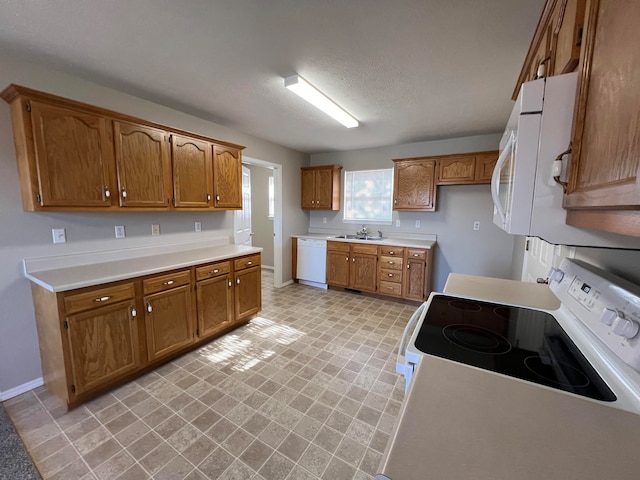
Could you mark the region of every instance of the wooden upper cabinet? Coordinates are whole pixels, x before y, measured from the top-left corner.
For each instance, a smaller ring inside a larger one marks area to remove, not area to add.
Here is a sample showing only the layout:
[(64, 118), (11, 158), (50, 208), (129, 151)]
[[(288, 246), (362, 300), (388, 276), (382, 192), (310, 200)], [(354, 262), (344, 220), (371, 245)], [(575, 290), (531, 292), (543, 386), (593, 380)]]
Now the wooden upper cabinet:
[(542, 64), (544, 67), (542, 76), (551, 76), (574, 71), (578, 66), (582, 42), (586, 0), (547, 0), (545, 5), (515, 88), (512, 97), (515, 101), (522, 83), (538, 78), (538, 69)]
[(173, 182), (174, 208), (209, 208), (212, 204), (213, 181), (212, 176), (212, 147), (210, 143), (192, 138), (176, 135), (171, 135), (171, 154), (173, 170)]
[(301, 169), (302, 184), (302, 209), (340, 210), (340, 173), (343, 166), (333, 165), (325, 165), (327, 166), (309, 167), (305, 167)]
[(458, 156), (450, 158), (444, 158), (438, 159), (437, 178), (437, 185), (467, 183), (473, 183), (475, 179), (476, 166), (475, 157), (471, 156)]
[[(36, 192), (33, 199), (40, 207), (109, 207), (111, 203), (111, 168), (113, 160), (113, 152), (109, 127), (105, 119), (97, 116), (53, 105), (49, 105), (32, 100), (29, 104), (34, 144), (26, 147), (34, 150), (35, 169), (37, 177)], [(18, 150), (19, 162), (22, 153)]]
[(475, 183), (490, 183), (499, 154), (498, 150), (484, 154), (478, 154), (475, 158), (475, 164), (476, 168), (475, 177)]
[(242, 209), (242, 161), (240, 149), (221, 145), (214, 145), (213, 154), (213, 181), (214, 207), (221, 209)]
[(572, 155), (568, 189), (564, 199), (564, 208), (575, 209), (568, 213), (567, 222), (575, 226), (598, 229), (640, 237), (640, 140), (640, 110), (636, 99), (640, 88), (640, 65), (637, 60), (637, 47), (640, 43), (640, 31), (635, 23), (640, 16), (640, 3), (632, 1), (590, 0), (587, 13), (581, 75), (579, 80), (577, 106), (572, 145)]
[[(17, 164), (20, 180), (23, 209), (29, 211), (110, 211), (207, 208), (242, 209), (241, 146), (227, 143), (86, 104), (11, 84), (0, 95), (10, 105)], [(177, 139), (170, 148), (170, 135)]]
[(120, 206), (125, 207), (153, 207), (168, 208), (171, 196), (171, 166), (169, 158), (168, 135), (165, 131), (142, 125), (133, 124), (114, 121), (115, 146)]
[(436, 192), (435, 183), (435, 169), (436, 161), (432, 158), (413, 158), (409, 159), (394, 159), (394, 190), (393, 195), (394, 201), (393, 210), (419, 211), (435, 211), (435, 205)]

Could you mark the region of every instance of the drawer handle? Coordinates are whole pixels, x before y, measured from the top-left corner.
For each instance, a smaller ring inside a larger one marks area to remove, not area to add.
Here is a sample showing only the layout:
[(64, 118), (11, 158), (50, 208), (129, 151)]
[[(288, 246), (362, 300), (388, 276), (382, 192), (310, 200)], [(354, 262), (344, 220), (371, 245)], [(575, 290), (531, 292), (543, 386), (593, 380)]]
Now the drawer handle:
[(247, 264), (248, 265), (252, 265), (252, 261), (248, 261)]
[(95, 302), (103, 302), (108, 300), (112, 298), (111, 296), (103, 296), (99, 298), (97, 298), (93, 301)]
[(416, 257), (420, 256), (420, 254), (414, 253), (413, 256)]
[(396, 262), (392, 261), (387, 262), (391, 265), (392, 265)]
[(214, 274), (219, 272), (219, 269), (215, 269), (211, 272), (213, 273), (214, 273)]
[(392, 277), (395, 275), (392, 274), (388, 274), (388, 277)]
[(137, 310), (135, 308), (131, 308), (131, 315), (132, 317), (136, 317), (137, 315)]
[(394, 251), (390, 251), (389, 253), (390, 255), (394, 255), (396, 253)]
[(174, 280), (168, 280), (170, 281), (163, 282), (162, 285), (171, 285), (175, 283)]
[(152, 304), (147, 304), (147, 310), (150, 314), (153, 310), (153, 309), (151, 305)]

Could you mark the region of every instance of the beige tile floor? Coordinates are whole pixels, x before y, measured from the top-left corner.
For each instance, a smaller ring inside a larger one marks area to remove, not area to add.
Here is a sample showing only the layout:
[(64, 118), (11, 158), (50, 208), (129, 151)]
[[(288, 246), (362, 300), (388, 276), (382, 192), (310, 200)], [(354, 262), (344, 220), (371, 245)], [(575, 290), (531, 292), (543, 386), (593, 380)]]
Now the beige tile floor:
[(416, 307), (345, 292), (327, 291), (296, 284), (275, 290), (271, 272), (263, 273), (263, 312), (248, 324), (160, 368), (66, 414), (43, 386), (4, 403), (44, 479), (178, 479), (363, 480), (373, 478), (403, 398), (402, 378), (395, 373), (395, 351), (407, 319)]

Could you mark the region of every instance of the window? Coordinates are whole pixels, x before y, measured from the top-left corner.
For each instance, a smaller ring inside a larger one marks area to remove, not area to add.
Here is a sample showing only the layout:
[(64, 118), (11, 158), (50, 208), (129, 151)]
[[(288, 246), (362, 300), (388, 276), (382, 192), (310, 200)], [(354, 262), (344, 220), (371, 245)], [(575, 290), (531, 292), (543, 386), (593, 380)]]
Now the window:
[(268, 218), (272, 219), (274, 216), (275, 205), (274, 182), (274, 177), (269, 175), (268, 180)]
[(347, 222), (391, 224), (392, 218), (393, 169), (378, 169), (380, 170), (345, 171), (344, 192), (344, 214), (343, 221)]

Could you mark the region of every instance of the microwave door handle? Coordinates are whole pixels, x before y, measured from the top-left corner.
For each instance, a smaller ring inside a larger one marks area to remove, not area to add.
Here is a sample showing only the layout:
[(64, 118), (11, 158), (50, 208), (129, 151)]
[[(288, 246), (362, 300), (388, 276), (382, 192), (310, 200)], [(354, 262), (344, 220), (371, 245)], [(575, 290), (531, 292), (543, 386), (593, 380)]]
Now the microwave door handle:
[(421, 317), (423, 312), (426, 308), (426, 302), (423, 302), (416, 310), (411, 317), (408, 322), (403, 333), (400, 344), (398, 348), (398, 351), (396, 367), (396, 372), (402, 374), (406, 377), (406, 369), (411, 367), (407, 365), (405, 356), (406, 354), (407, 344), (415, 326)]
[(500, 174), (502, 167), (507, 159), (513, 148), (515, 139), (512, 132), (508, 141), (501, 153), (494, 168), (491, 181), (491, 192), (494, 205), (503, 225), (505, 224), (506, 220), (504, 209), (499, 198), (499, 190)]

